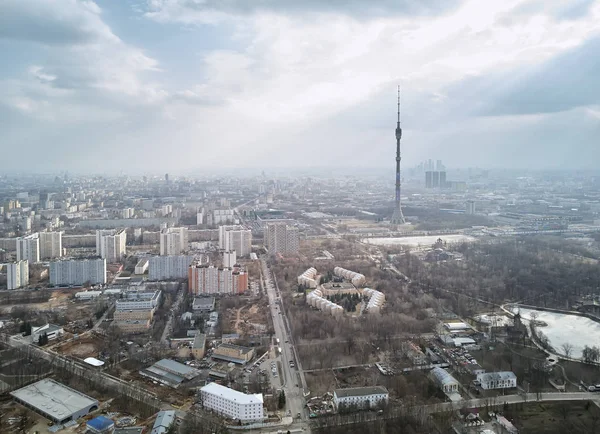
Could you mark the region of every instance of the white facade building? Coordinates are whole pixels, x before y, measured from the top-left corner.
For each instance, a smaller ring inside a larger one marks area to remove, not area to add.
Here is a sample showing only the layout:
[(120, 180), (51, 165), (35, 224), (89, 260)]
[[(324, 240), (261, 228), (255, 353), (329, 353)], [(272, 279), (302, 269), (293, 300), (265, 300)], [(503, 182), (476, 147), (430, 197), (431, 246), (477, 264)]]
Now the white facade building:
[(480, 384), (482, 388), (486, 390), (491, 389), (500, 389), (513, 388), (517, 387), (517, 377), (513, 372), (507, 371), (501, 372), (480, 373), (476, 376), (477, 380)]
[(247, 422), (261, 421), (265, 419), (265, 415), (263, 405), (263, 398), (262, 394), (246, 394), (214, 383), (210, 383), (200, 389), (202, 406), (206, 409), (209, 409), (223, 416), (236, 420), (240, 420), (242, 423)]
[(126, 249), (126, 233), (124, 229), (118, 230), (110, 229), (112, 230), (96, 230), (96, 254), (102, 258), (106, 259), (107, 263), (113, 263), (121, 261), (125, 255)]
[(75, 298), (78, 300), (91, 300), (99, 297), (102, 295), (103, 291), (83, 291), (75, 294)]
[(227, 251), (223, 252), (223, 266), (226, 267), (231, 267), (235, 266), (237, 262), (237, 258), (236, 251), (234, 250), (232, 251)]
[(234, 211), (230, 209), (218, 209), (213, 211), (213, 219), (212, 224), (217, 225), (229, 224), (234, 222)]
[(265, 242), (270, 254), (275, 254), (279, 253), (284, 254), (297, 254), (299, 247), (299, 229), (284, 222), (275, 222), (273, 223), (267, 223), (265, 231)]
[(219, 248), (228, 251), (235, 250), (237, 255), (241, 257), (249, 255), (251, 252), (252, 235), (251, 230), (247, 229), (240, 225), (224, 225), (219, 227)]
[(27, 286), (29, 282), (29, 270), (28, 261), (22, 260), (15, 263), (10, 263), (6, 264), (7, 270), (7, 287), (9, 290), (18, 289)]
[(134, 271), (136, 275), (140, 275), (145, 273), (148, 269), (149, 265), (149, 258), (141, 258), (136, 265)]
[(133, 291), (125, 293), (126, 297), (125, 299), (120, 299), (116, 301), (116, 311), (141, 310), (150, 310), (156, 308), (160, 301), (161, 291), (154, 291), (144, 292)]
[(59, 258), (63, 256), (62, 239), (64, 232), (60, 231), (53, 232), (39, 232), (40, 244), (40, 255), (41, 259), (50, 259)]
[(186, 279), (188, 276), (188, 267), (196, 260), (203, 258), (203, 255), (174, 255), (172, 256), (154, 256), (149, 259), (149, 279), (152, 280), (179, 279)]
[(204, 221), (204, 213), (202, 212), (198, 212), (196, 216), (196, 225), (202, 225)]
[(40, 234), (37, 233), (24, 237), (17, 238), (16, 243), (17, 257), (17, 261), (25, 260), (31, 263), (36, 263), (40, 261), (40, 250), (39, 235)]
[(430, 372), (430, 378), (441, 388), (443, 392), (448, 394), (458, 392), (459, 388), (459, 382), (448, 372), (446, 370), (439, 367), (434, 367)]
[(367, 311), (370, 313), (380, 313), (381, 308), (385, 302), (385, 295), (379, 291), (369, 288), (365, 288), (361, 291), (363, 296), (369, 297), (369, 300), (367, 304)]
[(336, 408), (339, 409), (340, 405), (345, 407), (354, 406), (358, 408), (374, 408), (378, 405), (384, 404), (388, 402), (389, 396), (388, 390), (384, 387), (380, 386), (372, 386), (370, 387), (362, 387), (343, 389), (338, 389), (334, 390), (333, 398), (333, 402)]
[(355, 287), (361, 287), (365, 284), (366, 280), (364, 275), (356, 272), (339, 267), (334, 267), (334, 274), (339, 277), (341, 277), (351, 282)]
[(106, 275), (106, 269), (107, 259), (95, 258), (93, 259), (71, 260), (63, 260), (50, 262), (50, 283), (53, 285), (81, 285), (88, 282), (91, 284), (106, 284), (107, 280)]
[(316, 275), (317, 277), (317, 272), (316, 268), (312, 267), (308, 269), (305, 272), (299, 276), (297, 280), (299, 285), (303, 285), (308, 288), (316, 288), (317, 286), (317, 282), (315, 279)]
[(180, 227), (178, 228), (169, 228), (161, 230), (160, 237), (160, 255), (166, 256), (167, 255), (179, 255), (188, 250), (188, 229), (184, 227)]
[(307, 303), (311, 306), (322, 311), (329, 313), (333, 316), (338, 316), (344, 314), (344, 308), (337, 304), (332, 302), (324, 297), (322, 291), (318, 289), (316, 289), (309, 293), (306, 298)]

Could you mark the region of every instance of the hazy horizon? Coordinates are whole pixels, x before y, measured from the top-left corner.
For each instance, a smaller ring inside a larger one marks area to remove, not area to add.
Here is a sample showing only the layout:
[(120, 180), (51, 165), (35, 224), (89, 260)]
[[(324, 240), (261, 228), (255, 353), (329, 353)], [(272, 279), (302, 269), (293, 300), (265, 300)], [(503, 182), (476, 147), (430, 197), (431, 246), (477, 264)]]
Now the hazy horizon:
[(197, 172), (296, 170), (304, 167), (354, 171), (379, 170), (393, 177), (395, 151), (396, 85), (402, 88), (402, 167), (404, 171), (427, 159), (442, 160), (448, 168), (477, 168), (497, 170), (595, 170), (600, 156), (600, 61), (600, 3), (592, 0), (508, 0), (500, 2), (473, 0), (373, 1), (341, 0), (336, 2), (265, 0), (260, 2), (200, 0), (97, 1), (59, 0), (6, 0), (0, 3), (0, 49), (5, 60), (0, 71), (0, 120), (3, 173), (167, 173), (183, 176)]

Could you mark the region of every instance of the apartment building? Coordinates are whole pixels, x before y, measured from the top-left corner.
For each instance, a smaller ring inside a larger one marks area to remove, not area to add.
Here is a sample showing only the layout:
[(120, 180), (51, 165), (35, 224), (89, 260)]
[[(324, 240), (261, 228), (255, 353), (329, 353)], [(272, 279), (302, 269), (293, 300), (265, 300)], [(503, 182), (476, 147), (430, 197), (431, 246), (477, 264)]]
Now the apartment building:
[(188, 271), (189, 267), (194, 261), (198, 261), (202, 262), (204, 259), (203, 255), (175, 255), (171, 256), (155, 256), (150, 258), (149, 261), (148, 271), (150, 280), (159, 280), (182, 279), (188, 278)]
[(245, 292), (248, 287), (248, 276), (247, 272), (238, 267), (230, 268), (225, 268), (210, 266), (195, 263), (189, 266), (188, 275), (188, 285), (190, 293), (195, 295), (204, 294), (237, 294)]
[(224, 225), (219, 227), (219, 248), (226, 251), (236, 251), (237, 255), (241, 257), (249, 255), (251, 252), (252, 235), (251, 230), (247, 229), (240, 225)]
[(107, 230), (96, 230), (96, 254), (102, 258), (106, 259), (107, 263), (111, 263), (120, 262), (126, 254), (126, 231), (123, 229), (118, 230), (112, 229)]
[(30, 263), (36, 263), (40, 261), (40, 245), (39, 234), (35, 233), (25, 237), (21, 237), (17, 238), (16, 244), (17, 256), (17, 261), (27, 260)]
[(85, 283), (96, 284), (106, 284), (107, 280), (106, 275), (106, 259), (98, 258), (92, 258), (88, 259), (80, 259), (62, 260), (50, 262), (50, 283), (53, 285), (81, 285)]
[(246, 394), (215, 383), (210, 383), (200, 389), (202, 406), (206, 409), (208, 409), (228, 418), (246, 423), (265, 420), (265, 415), (263, 405), (263, 398), (262, 394)]
[(178, 228), (168, 228), (161, 230), (160, 237), (160, 255), (164, 256), (169, 255), (179, 255), (188, 250), (188, 229), (184, 227), (180, 227)]
[(64, 232), (60, 231), (55, 231), (51, 232), (39, 232), (40, 255), (41, 259), (52, 259), (59, 258), (63, 256), (63, 252), (62, 239)]
[(355, 406), (358, 408), (374, 408), (382, 403), (387, 403), (389, 398), (388, 390), (384, 387), (380, 386), (372, 386), (370, 387), (361, 387), (342, 389), (337, 389), (334, 391), (333, 402), (336, 408), (343, 407)]
[(270, 254), (297, 254), (299, 247), (299, 229), (284, 222), (274, 222), (272, 223), (267, 223), (265, 231), (265, 242)]
[(18, 289), (27, 286), (29, 282), (29, 266), (28, 261), (22, 260), (15, 263), (10, 263), (6, 264), (7, 270), (7, 288), (10, 290)]

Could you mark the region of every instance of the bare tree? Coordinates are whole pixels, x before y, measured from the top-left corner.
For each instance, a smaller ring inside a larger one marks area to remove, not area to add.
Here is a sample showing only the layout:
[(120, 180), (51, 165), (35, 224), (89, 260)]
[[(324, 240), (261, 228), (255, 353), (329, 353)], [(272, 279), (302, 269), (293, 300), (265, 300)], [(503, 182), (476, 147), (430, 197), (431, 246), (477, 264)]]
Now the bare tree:
[(571, 358), (572, 353), (574, 348), (572, 344), (568, 342), (564, 342), (561, 347), (563, 351), (563, 353), (567, 358)]

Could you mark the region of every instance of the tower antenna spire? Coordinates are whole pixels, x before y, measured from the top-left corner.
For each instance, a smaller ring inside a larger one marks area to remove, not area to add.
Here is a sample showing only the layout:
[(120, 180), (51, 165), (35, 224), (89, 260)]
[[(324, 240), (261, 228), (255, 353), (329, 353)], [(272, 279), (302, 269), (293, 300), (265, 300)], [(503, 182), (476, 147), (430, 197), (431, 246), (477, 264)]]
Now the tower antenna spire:
[(393, 214), (391, 220), (391, 225), (398, 225), (406, 223), (401, 207), (401, 171), (400, 167), (401, 159), (401, 150), (400, 143), (402, 135), (402, 130), (400, 124), (400, 87), (398, 84), (397, 93), (397, 124), (395, 132), (396, 142), (396, 171), (395, 194), (395, 205)]

